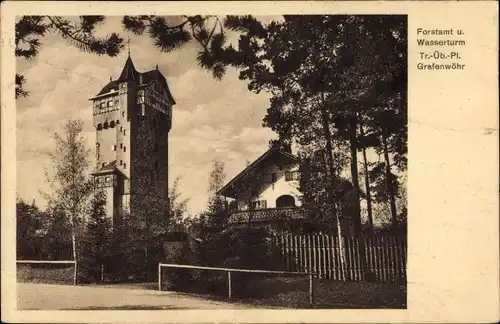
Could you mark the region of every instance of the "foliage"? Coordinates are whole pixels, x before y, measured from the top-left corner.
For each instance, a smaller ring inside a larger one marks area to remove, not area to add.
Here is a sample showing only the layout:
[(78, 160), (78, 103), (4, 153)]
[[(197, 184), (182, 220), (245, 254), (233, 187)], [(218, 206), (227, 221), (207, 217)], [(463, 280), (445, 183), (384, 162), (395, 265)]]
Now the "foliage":
[[(76, 19), (57, 16), (23, 16), (16, 22), (15, 29), (15, 43), (16, 47), (15, 52), (16, 57), (21, 57), (28, 60), (34, 59), (38, 55), (42, 42), (39, 40), (48, 33), (57, 33), (72, 45), (85, 52), (94, 53), (100, 55), (116, 56), (123, 47), (123, 40), (118, 34), (113, 32), (109, 36), (103, 37), (96, 37), (94, 34), (96, 26), (104, 21), (105, 16), (80, 16)], [(28, 96), (28, 92), (23, 87), (26, 80), (22, 74), (16, 74), (16, 98)]]
[(68, 120), (65, 125), (63, 134), (54, 133), (54, 138), (56, 146), (55, 151), (49, 154), (53, 169), (53, 176), (46, 171), (47, 182), (52, 190), (50, 193), (42, 192), (51, 207), (61, 208), (68, 216), (71, 224), (75, 226), (81, 223), (87, 200), (93, 188), (93, 181), (88, 177), (89, 157), (89, 151), (86, 147), (86, 139), (82, 136), (83, 126), (83, 121), (79, 120)]
[(180, 177), (175, 179), (175, 180), (172, 186), (169, 191), (169, 196), (168, 219), (168, 224), (165, 232), (182, 232), (186, 230), (186, 222), (185, 218), (187, 210), (187, 204), (189, 201), (189, 199), (185, 199), (181, 200), (181, 194), (179, 188)]
[[(170, 52), (192, 42), (201, 47), (196, 58), (200, 66), (210, 71), (215, 79), (221, 79), (226, 72), (226, 68), (229, 63), (223, 50), (226, 40), (225, 28), (236, 30), (244, 30), (250, 33), (256, 33), (260, 32), (250, 26), (256, 23), (255, 19), (249, 16), (241, 18), (229, 16), (224, 23), (216, 16), (211, 15), (179, 16), (161, 16), (141, 15), (139, 16), (123, 16), (122, 21), (122, 29), (138, 35), (146, 34), (153, 42), (156, 48), (162, 52)], [(15, 28), (16, 56), (30, 60), (36, 58), (42, 44), (41, 39), (49, 33), (57, 33), (70, 44), (85, 52), (113, 57), (118, 55), (124, 47), (124, 40), (116, 31), (105, 37), (96, 37), (95, 32), (97, 26), (105, 21), (105, 16), (80, 16), (67, 18), (58, 16), (23, 16), (16, 23)], [(16, 98), (28, 96), (28, 92), (24, 89), (25, 77), (20, 74), (16, 74)]]
[(17, 221), (16, 225), (17, 233), (16, 240), (17, 260), (27, 260), (36, 259), (42, 254), (43, 232), (44, 226), (41, 212), (34, 202), (30, 205), (22, 199), (18, 199), (16, 203), (16, 215)]
[(109, 267), (109, 257), (111, 245), (111, 236), (112, 226), (111, 221), (106, 215), (106, 192), (99, 190), (94, 193), (94, 196), (91, 200), (88, 209), (88, 220), (85, 226), (85, 231), (80, 244), (80, 260), (79, 265), (80, 277), (86, 281), (97, 282), (101, 280), (101, 271)]
[[(251, 269), (266, 269), (270, 270), (277, 269), (278, 265), (270, 253), (268, 242), (269, 233), (265, 229), (246, 227), (241, 229), (233, 228), (228, 228), (218, 233), (206, 237), (198, 246), (199, 249), (198, 254), (200, 264), (206, 266)], [(214, 271), (203, 271), (198, 274), (197, 282), (213, 293), (227, 293), (226, 289), (227, 285), (227, 274)], [(255, 275), (232, 273), (232, 287), (235, 296), (248, 297), (253, 294), (251, 282)]]
[[(72, 248), (72, 259), (78, 261), (78, 242), (83, 230), (82, 225), (85, 221), (84, 217), (86, 204), (93, 187), (93, 182), (88, 176), (87, 172), (89, 165), (89, 157), (85, 139), (82, 135), (83, 123), (81, 120), (70, 120), (66, 123), (63, 135), (55, 134), (56, 149), (50, 155), (54, 174), (51, 176), (46, 172), (47, 181), (52, 189), (52, 193), (43, 193), (48, 203), (49, 208), (56, 215), (59, 222), (63, 224), (69, 223), (71, 236)], [(60, 240), (61, 234), (56, 232), (54, 236), (55, 241)]]
[(206, 212), (202, 216), (209, 227), (219, 230), (223, 228), (227, 223), (228, 219), (227, 208), (224, 197), (223, 197), (218, 194), (219, 190), (223, 187), (226, 176), (224, 168), (224, 162), (215, 159), (213, 162), (212, 170), (209, 177), (209, 186), (208, 191), (210, 195)]

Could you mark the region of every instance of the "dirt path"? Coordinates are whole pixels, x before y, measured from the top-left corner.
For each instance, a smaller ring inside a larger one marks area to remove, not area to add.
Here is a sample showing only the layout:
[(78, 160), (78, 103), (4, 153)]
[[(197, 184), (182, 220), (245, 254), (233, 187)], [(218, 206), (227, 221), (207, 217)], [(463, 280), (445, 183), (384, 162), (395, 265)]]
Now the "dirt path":
[(231, 303), (207, 300), (200, 298), (177, 294), (173, 292), (163, 292), (151, 290), (143, 290), (135, 288), (123, 288), (87, 286), (75, 286), (40, 284), (23, 283), (17, 283), (18, 297), (18, 309), (23, 310), (108, 310), (116, 309), (127, 310), (138, 310), (143, 309), (147, 310), (178, 309), (241, 309), (256, 308), (251, 306)]

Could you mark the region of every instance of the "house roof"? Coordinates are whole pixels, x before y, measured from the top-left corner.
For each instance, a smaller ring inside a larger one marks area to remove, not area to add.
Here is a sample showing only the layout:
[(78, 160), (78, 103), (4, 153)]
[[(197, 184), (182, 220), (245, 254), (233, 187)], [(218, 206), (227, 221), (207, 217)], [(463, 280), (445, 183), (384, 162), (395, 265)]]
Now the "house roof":
[(106, 164), (102, 167), (96, 171), (91, 174), (94, 175), (98, 175), (111, 174), (119, 172), (120, 174), (124, 174), (116, 167), (116, 160)]
[(247, 167), (237, 175), (222, 188), (216, 194), (224, 196), (234, 198), (235, 194), (234, 190), (236, 185), (251, 171), (256, 169), (270, 161), (275, 161), (277, 157), (284, 158), (287, 162), (292, 163), (298, 163), (299, 159), (295, 156), (285, 151), (274, 148), (271, 148), (263, 154)]
[(129, 56), (126, 61), (121, 73), (117, 80), (112, 80), (102, 88), (96, 96), (99, 96), (109, 92), (114, 89), (114, 90), (118, 90), (119, 83), (124, 82), (134, 82), (141, 86), (145, 86), (157, 81), (166, 89), (168, 97), (172, 104), (176, 104), (174, 99), (169, 89), (167, 81), (165, 77), (158, 69), (158, 66), (156, 69), (144, 72), (138, 72), (135, 67), (133, 62), (130, 56)]

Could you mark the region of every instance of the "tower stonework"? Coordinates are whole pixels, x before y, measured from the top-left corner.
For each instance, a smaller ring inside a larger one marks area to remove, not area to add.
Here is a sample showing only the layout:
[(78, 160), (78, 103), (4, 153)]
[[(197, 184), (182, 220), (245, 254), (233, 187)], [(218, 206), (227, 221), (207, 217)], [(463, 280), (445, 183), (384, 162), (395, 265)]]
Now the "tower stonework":
[(106, 214), (114, 223), (120, 220), (124, 214), (159, 214), (166, 211), (168, 200), (168, 136), (172, 123), (172, 107), (175, 103), (168, 86), (167, 81), (158, 68), (145, 72), (138, 72), (129, 56), (118, 79), (112, 80), (95, 96), (90, 99), (93, 104), (93, 123), (96, 133), (96, 165), (93, 174), (97, 187), (104, 189), (107, 195)]

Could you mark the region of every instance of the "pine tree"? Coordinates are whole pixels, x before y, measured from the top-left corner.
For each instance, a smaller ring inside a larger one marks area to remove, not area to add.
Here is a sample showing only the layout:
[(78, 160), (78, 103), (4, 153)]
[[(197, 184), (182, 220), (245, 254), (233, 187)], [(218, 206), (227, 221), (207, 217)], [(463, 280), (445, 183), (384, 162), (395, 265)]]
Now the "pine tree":
[(108, 266), (110, 261), (111, 235), (112, 225), (110, 219), (106, 215), (106, 193), (101, 190), (97, 190), (94, 195), (89, 204), (88, 211), (88, 218), (81, 244), (80, 271), (80, 277), (93, 282), (97, 282), (101, 280), (104, 272)]

